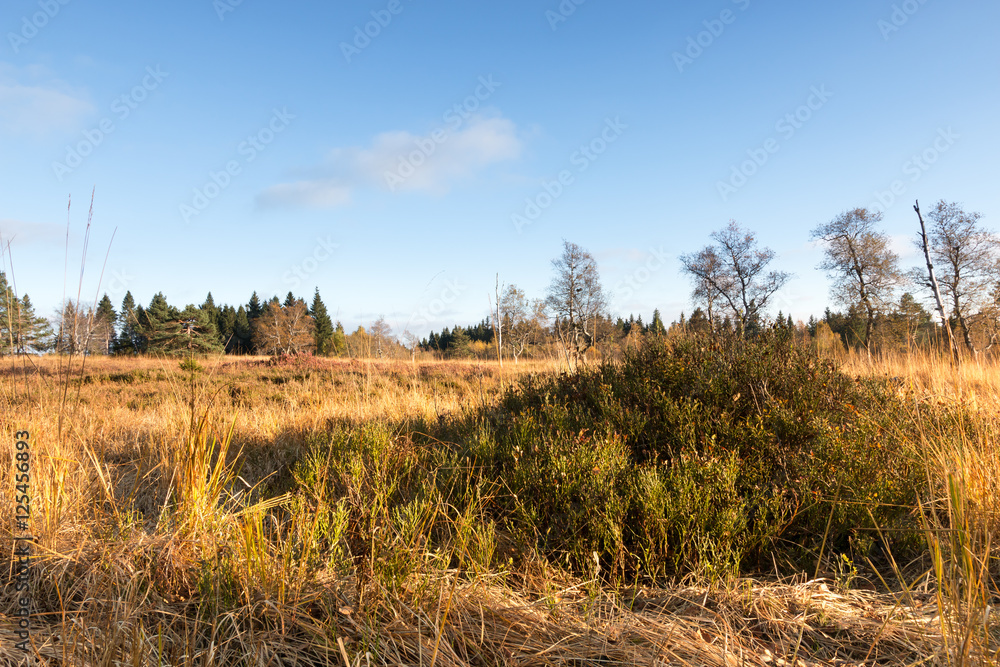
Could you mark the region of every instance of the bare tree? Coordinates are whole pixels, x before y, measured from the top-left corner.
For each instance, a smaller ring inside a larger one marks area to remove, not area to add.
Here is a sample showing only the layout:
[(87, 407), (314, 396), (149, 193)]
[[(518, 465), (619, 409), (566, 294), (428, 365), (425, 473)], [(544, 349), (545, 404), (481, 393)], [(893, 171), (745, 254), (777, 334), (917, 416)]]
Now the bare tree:
[[(991, 288), (996, 281), (998, 239), (995, 233), (979, 225), (981, 214), (976, 212), (967, 213), (958, 204), (940, 200), (928, 214), (930, 227), (927, 233), (929, 254), (937, 268), (937, 280), (943, 296), (950, 302), (952, 316), (961, 331), (964, 344), (970, 353), (975, 354), (977, 350), (972, 335), (973, 321), (972, 316), (987, 306), (991, 299)], [(927, 276), (923, 276), (922, 283), (929, 288)], [(920, 248), (922, 244), (919, 239), (916, 244)]]
[(948, 339), (953, 361), (956, 365), (960, 364), (960, 357), (957, 345), (949, 322), (946, 316), (939, 286), (935, 275), (925, 222), (919, 208), (919, 202), (916, 201), (913, 208), (918, 216), (921, 229), (919, 240), (921, 248), (925, 257), (928, 274), (928, 281), (933, 295), (940, 320)]
[(313, 326), (313, 318), (309, 316), (305, 304), (299, 301), (283, 306), (274, 301), (268, 303), (261, 315), (254, 320), (253, 340), (256, 348), (269, 354), (296, 354), (314, 349)]
[(835, 300), (849, 307), (853, 305), (863, 308), (866, 316), (863, 344), (868, 350), (871, 343), (873, 327), (878, 314), (885, 312), (893, 306), (897, 289), (903, 283), (903, 276), (898, 266), (898, 256), (891, 250), (889, 236), (876, 228), (883, 218), (881, 212), (873, 212), (863, 208), (855, 208), (839, 215), (829, 222), (818, 226), (810, 233), (813, 239), (823, 242), (825, 257), (818, 267), (826, 271), (832, 280), (831, 295)]
[(719, 285), (731, 289), (723, 273), (722, 262), (714, 246), (707, 246), (696, 254), (683, 256), (684, 268), (692, 277), (694, 281), (694, 287), (692, 293), (692, 299), (696, 305), (704, 305), (711, 331), (715, 331), (715, 304), (719, 294)]
[(695, 280), (695, 295), (703, 293), (702, 300), (717, 299), (734, 316), (741, 331), (747, 331), (750, 326), (758, 321), (772, 296), (784, 286), (791, 277), (789, 273), (774, 270), (768, 271), (768, 266), (775, 257), (774, 251), (768, 248), (759, 248), (753, 232), (740, 228), (734, 220), (728, 226), (712, 234), (711, 238), (716, 242), (714, 246), (708, 246), (698, 253), (681, 255), (682, 270)]
[(382, 358), (393, 340), (392, 332), (391, 328), (385, 320), (384, 316), (380, 316), (376, 321), (371, 324), (369, 333), (375, 345), (377, 358)]
[(499, 274), (496, 274), (495, 293), (495, 300), (491, 299), (490, 304), (491, 310), (490, 315), (499, 366), (502, 370), (503, 364), (502, 352), (503, 348), (503, 333), (507, 324), (504, 320), (501, 313), (501, 286), (499, 282)]
[(545, 313), (546, 305), (544, 300), (536, 299), (529, 302), (522, 290), (513, 284), (507, 286), (500, 299), (500, 318), (507, 333), (505, 339), (508, 349), (516, 364), (528, 345), (533, 341), (537, 342), (542, 336), (547, 317)]
[(571, 365), (595, 342), (597, 323), (606, 308), (607, 300), (601, 283), (597, 265), (591, 254), (578, 245), (564, 240), (562, 256), (551, 261), (556, 274), (549, 288), (546, 302), (555, 317), (555, 330)]
[(410, 353), (412, 363), (415, 363), (415, 357), (417, 349), (420, 345), (420, 338), (407, 329), (402, 332), (401, 339), (403, 345)]

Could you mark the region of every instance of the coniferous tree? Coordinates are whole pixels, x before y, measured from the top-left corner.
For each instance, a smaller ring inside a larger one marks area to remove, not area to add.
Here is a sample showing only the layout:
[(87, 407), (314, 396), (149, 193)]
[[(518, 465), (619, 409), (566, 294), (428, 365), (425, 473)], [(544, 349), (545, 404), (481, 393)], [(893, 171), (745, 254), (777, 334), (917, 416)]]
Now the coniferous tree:
[(465, 358), (471, 355), (471, 340), (465, 330), (460, 326), (456, 325), (451, 333), (448, 349), (448, 356), (455, 358)]
[(37, 315), (27, 294), (19, 299), (15, 296), (13, 289), (8, 283), (4, 272), (0, 271), (0, 355), (26, 352), (30, 353), (47, 351), (53, 344), (53, 335), (51, 327), (46, 319)]
[(93, 348), (104, 354), (111, 354), (114, 350), (116, 339), (116, 332), (115, 325), (118, 320), (118, 316), (108, 295), (104, 294), (98, 305), (93, 321), (90, 334)]
[(342, 356), (346, 355), (348, 350), (347, 343), (347, 337), (343, 326), (341, 322), (337, 321), (334, 331), (332, 342), (333, 353), (337, 356)]
[(224, 346), (227, 353), (234, 353), (235, 349), (238, 344), (235, 336), (236, 320), (237, 315), (235, 309), (229, 305), (225, 305), (220, 309), (217, 324), (219, 341)]
[[(263, 314), (264, 309), (264, 305), (261, 301), (255, 290), (251, 296), (246, 308), (246, 314), (251, 333), (255, 325), (255, 321)], [(246, 353), (256, 353), (256, 348), (251, 335), (247, 341)]]
[(711, 333), (711, 324), (704, 310), (700, 306), (695, 308), (688, 320), (688, 330), (694, 333), (703, 334), (707, 334)]
[(251, 322), (262, 314), (263, 310), (263, 306), (261, 303), (256, 291), (254, 291), (247, 305), (246, 311), (248, 318)]
[[(27, 293), (20, 300), (12, 299), (0, 309), (0, 354), (21, 353), (38, 353), (46, 351), (53, 346), (53, 333), (49, 322), (44, 318), (37, 315)], [(0, 272), (0, 282), (4, 275)]]
[(666, 333), (666, 329), (662, 321), (659, 309), (654, 309), (652, 321), (649, 327), (649, 332), (656, 336), (660, 336)]
[(8, 283), (4, 272), (0, 271), (0, 338), (0, 353), (7, 354), (13, 353), (16, 348), (14, 338), (14, 314), (16, 311), (15, 299), (13, 291)]
[(158, 293), (153, 297), (140, 322), (143, 334), (147, 341), (147, 351), (159, 354), (210, 353), (219, 351), (221, 347), (218, 340), (218, 332), (205, 311), (190, 304), (183, 312), (169, 304), (162, 293)]
[(317, 355), (328, 356), (333, 353), (333, 348), (334, 326), (326, 307), (321, 298), (317, 286), (309, 313), (314, 322), (314, 344)]
[(122, 303), (118, 318), (118, 329), (119, 333), (115, 347), (115, 351), (120, 354), (136, 354), (142, 352), (145, 346), (140, 328), (136, 304), (131, 292), (127, 291)]
[(246, 311), (242, 305), (236, 312), (236, 316), (234, 330), (234, 338), (236, 342), (235, 349), (238, 354), (247, 354), (251, 352), (252, 348), (252, 328)]
[[(210, 291), (207, 295), (206, 299), (200, 307), (200, 309), (206, 312), (213, 325), (220, 334), (221, 338), (220, 325), (220, 320), (222, 309), (215, 304), (212, 294)], [(220, 341), (224, 344), (224, 340)]]

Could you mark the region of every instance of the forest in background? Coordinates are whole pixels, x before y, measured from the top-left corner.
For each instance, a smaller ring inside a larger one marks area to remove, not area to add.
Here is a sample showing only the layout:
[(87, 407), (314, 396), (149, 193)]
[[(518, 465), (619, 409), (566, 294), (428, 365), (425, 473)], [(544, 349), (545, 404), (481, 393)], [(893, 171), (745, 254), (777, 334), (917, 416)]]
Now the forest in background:
[[(544, 359), (562, 357), (569, 363), (583, 356), (618, 359), (645, 338), (680, 332), (749, 332), (772, 323), (789, 329), (797, 343), (812, 345), (822, 351), (849, 349), (895, 352), (934, 349), (954, 338), (955, 351), (974, 356), (991, 350), (1000, 329), (1000, 242), (995, 232), (985, 227), (979, 214), (942, 200), (928, 214), (928, 231), (916, 243), (926, 240), (927, 265), (904, 270), (887, 234), (880, 229), (882, 214), (859, 207), (813, 229), (809, 238), (823, 245), (824, 259), (818, 267), (830, 277), (832, 307), (821, 316), (796, 321), (790, 312), (767, 316), (776, 297), (794, 276), (774, 268), (775, 251), (759, 245), (755, 233), (733, 222), (710, 236), (713, 242), (697, 252), (680, 255), (682, 270), (692, 281), (691, 314), (666, 324), (656, 308), (645, 322), (641, 314), (614, 315), (594, 257), (577, 244), (565, 240), (561, 255), (553, 260), (553, 280), (546, 294), (531, 299), (515, 284), (501, 285), (499, 275), (489, 314), (475, 324), (455, 324), (420, 338), (405, 327), (395, 332), (383, 316), (351, 332), (332, 318), (317, 286), (309, 301), (292, 293), (262, 301), (255, 290), (244, 305), (217, 304), (210, 291), (201, 305), (171, 306), (161, 290), (144, 306), (129, 291), (117, 308), (107, 294), (91, 306), (68, 300), (50, 319), (38, 314), (28, 294), (19, 297), (0, 271), (0, 352), (125, 355), (152, 354), (314, 355), (336, 357), (475, 359)], [(932, 287), (929, 266), (935, 267), (940, 309)]]

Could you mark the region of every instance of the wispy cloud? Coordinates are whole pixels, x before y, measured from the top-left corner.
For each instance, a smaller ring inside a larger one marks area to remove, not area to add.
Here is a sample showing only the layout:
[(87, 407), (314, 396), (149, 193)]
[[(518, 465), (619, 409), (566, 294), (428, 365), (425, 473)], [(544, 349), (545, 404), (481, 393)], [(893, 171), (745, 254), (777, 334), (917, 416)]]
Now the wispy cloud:
[(52, 223), (36, 223), (10, 219), (0, 219), (0, 240), (5, 248), (9, 242), (13, 245), (20, 245), (30, 243), (48, 243), (65, 241), (65, 227)]
[(33, 66), (19, 68), (0, 62), (0, 133), (43, 135), (53, 132), (62, 132), (75, 130), (84, 117), (94, 112), (95, 108), (81, 93), (55, 77), (45, 67)]
[(472, 178), (489, 166), (519, 157), (523, 146), (514, 122), (502, 117), (472, 116), (457, 130), (440, 129), (420, 136), (404, 131), (385, 132), (376, 136), (369, 147), (338, 148), (332, 151), (324, 164), (309, 170), (317, 177), (272, 186), (258, 196), (258, 204), (265, 206), (286, 205), (328, 208), (350, 203), (352, 192), (359, 188), (373, 188), (393, 192), (425, 192), (443, 195), (459, 182)]

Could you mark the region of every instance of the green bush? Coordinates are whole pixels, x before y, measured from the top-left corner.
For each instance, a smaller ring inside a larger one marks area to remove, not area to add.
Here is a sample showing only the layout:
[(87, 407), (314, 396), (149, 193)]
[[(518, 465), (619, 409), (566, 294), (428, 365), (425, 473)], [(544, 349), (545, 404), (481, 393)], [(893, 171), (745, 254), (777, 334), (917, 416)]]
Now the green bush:
[[(828, 526), (827, 551), (869, 550), (876, 528), (916, 528), (909, 521), (920, 473), (909, 449), (906, 408), (885, 382), (852, 379), (806, 349), (794, 347), (781, 330), (761, 332), (752, 339), (691, 337), (650, 343), (618, 364), (609, 363), (571, 375), (529, 378), (506, 394), (501, 409), (490, 415), (489, 428), (496, 441), (487, 465), (516, 497), (500, 509), (518, 534), (534, 534), (542, 551), (582, 569), (596, 551), (608, 570), (666, 576), (693, 570), (717, 574), (771, 566), (775, 557), (802, 566), (815, 561)], [(901, 545), (916, 534), (893, 532)]]
[(403, 431), (388, 424), (336, 429), (312, 448), (315, 461), (324, 461), (323, 475), (301, 462), (295, 477), (316, 507), (341, 507), (340, 527), (321, 539), (331, 548), (338, 543), (394, 582), (416, 565), (415, 548), (440, 555), (441, 567), (490, 567), (533, 553), (578, 573), (619, 579), (672, 577), (692, 572), (711, 578), (783, 567), (814, 568), (821, 547), (834, 563), (838, 554), (872, 556), (878, 528), (885, 530), (895, 554), (919, 546), (919, 530), (910, 513), (923, 475), (909, 444), (917, 442), (910, 412), (886, 382), (852, 379), (807, 349), (796, 348), (781, 330), (758, 332), (752, 339), (693, 337), (653, 341), (623, 360), (570, 374), (528, 377), (507, 391), (497, 406), (485, 406), (430, 424), (408, 424)]

